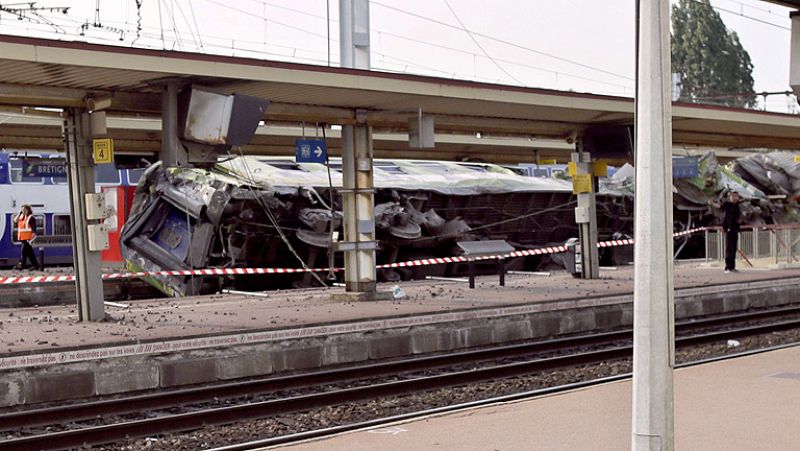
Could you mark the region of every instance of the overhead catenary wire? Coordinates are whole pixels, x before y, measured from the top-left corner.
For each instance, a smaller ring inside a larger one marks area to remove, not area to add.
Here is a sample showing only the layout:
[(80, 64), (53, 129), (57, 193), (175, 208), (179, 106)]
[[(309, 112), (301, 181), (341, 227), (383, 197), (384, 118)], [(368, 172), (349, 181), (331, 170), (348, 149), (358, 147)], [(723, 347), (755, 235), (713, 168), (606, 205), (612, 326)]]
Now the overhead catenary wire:
[[(471, 32), (476, 36), (481, 37), (513, 47), (530, 52), (534, 53), (595, 71), (622, 78), (633, 81), (633, 77), (620, 74), (566, 58), (553, 54), (535, 49), (516, 43), (479, 32)], [(403, 14), (418, 18), (423, 20), (432, 22), (450, 28), (464, 31), (463, 28), (441, 21), (386, 4), (380, 2), (375, 0), (371, 0), (371, 5), (375, 5), (381, 7), (399, 12)]]
[[(311, 49), (306, 49), (288, 46), (282, 46), (278, 44), (270, 44), (270, 49), (276, 49), (272, 52), (260, 49), (248, 48), (244, 46), (236, 47), (237, 53), (241, 51), (240, 55), (259, 55), (259, 57), (300, 60), (310, 62), (314, 64), (332, 64), (324, 57), (319, 57), (322, 55), (327, 55), (327, 49), (323, 52)], [(387, 57), (391, 60), (383, 70), (390, 72), (402, 72), (415, 71), (415, 68), (425, 69), (425, 71), (432, 71), (450, 77), (479, 79), (471, 75), (449, 72), (412, 61), (407, 60), (382, 53), (381, 55)], [(617, 87), (618, 89), (613, 89), (600, 88), (606, 92), (615, 91), (619, 91), (623, 94), (629, 93), (631, 89), (629, 86), (592, 79), (589, 77), (581, 77), (580, 75), (564, 73), (556, 71), (551, 71), (556, 77), (565, 76), (577, 79), (589, 81), (603, 85)], [(302, 10), (272, 3), (267, 1), (255, 0), (248, 0), (251, 2), (285, 10), (311, 17), (315, 17), (321, 20), (326, 20), (325, 16)], [(496, 61), (504, 66), (513, 65), (527, 68), (534, 70), (548, 71), (548, 69), (523, 64), (517, 61), (510, 61), (495, 57), (492, 55)], [(136, 0), (137, 9), (137, 37), (128, 45), (135, 45), (141, 37), (145, 37), (138, 28), (141, 27), (141, 5), (144, 0)], [(712, 5), (715, 9), (747, 18), (762, 20), (756, 17), (748, 17), (743, 7), (739, 12), (735, 6), (730, 9)], [(229, 9), (253, 16), (257, 16), (245, 9), (237, 8), (227, 5), (220, 1), (205, 0)], [(392, 36), (398, 39), (407, 39), (411, 42), (421, 41), (419, 39), (412, 41), (415, 38), (408, 37), (404, 37), (385, 31), (374, 29), (376, 33), (384, 34), (387, 36)], [(430, 19), (436, 22), (441, 22), (442, 26), (447, 26), (454, 29), (464, 30), (453, 24), (439, 21), (417, 14), (419, 18), (427, 20)], [(59, 13), (52, 16), (47, 20), (53, 23), (63, 23), (58, 21), (62, 18), (67, 20), (70, 16), (65, 16)], [(450, 48), (449, 50), (466, 54), (470, 54), (475, 57), (486, 58), (486, 56), (460, 49), (454, 48)], [(33, 18), (34, 22), (31, 28), (41, 28), (48, 25), (39, 19)], [(390, 5), (385, 5), (380, 1), (373, 0), (371, 3), (379, 7), (393, 8), (399, 9)], [(447, 47), (437, 43), (425, 43), (419, 42), (422, 45), (430, 45), (439, 48)], [(224, 48), (230, 50), (232, 46), (212, 45), (211, 48), (217, 48), (221, 50)], [(110, 43), (111, 39), (105, 39), (101, 37), (93, 36), (90, 38)], [(751, 7), (735, 0), (730, 0), (731, 2), (751, 8)], [(186, 31), (182, 34), (180, 29), (176, 29), (176, 37), (183, 35)], [(336, 41), (328, 39), (325, 35), (325, 39), (328, 44), (329, 49), (330, 43)], [(276, 23), (282, 27), (291, 26), (290, 24)], [(246, 43), (251, 41), (244, 40), (236, 40), (237, 42)], [(103, 22), (113, 22), (108, 18), (104, 18)], [(773, 24), (771, 24), (783, 29), (789, 28)], [(765, 11), (760, 8), (753, 8), (756, 11)], [(484, 39), (500, 39), (492, 36)], [(51, 29), (51, 32), (58, 34), (58, 31)], [(162, 40), (161, 49), (166, 45)], [(477, 38), (481, 34), (473, 32)], [(403, 11), (404, 13), (415, 14), (409, 11)], [(323, 39), (323, 34), (319, 34), (319, 38)], [(203, 47), (205, 52), (205, 43), (202, 43)], [(147, 44), (146, 47), (156, 47)], [(159, 33), (163, 33), (163, 26)], [(306, 29), (303, 34), (308, 34)], [(495, 81), (493, 80), (483, 79), (487, 81)], [(536, 51), (536, 49), (527, 49), (529, 50)], [(198, 30), (198, 39), (199, 37), (199, 28)], [(45, 12), (40, 15), (44, 16)], [(127, 24), (125, 21), (121, 23)], [(298, 30), (298, 27), (293, 28)], [(208, 49), (212, 52), (215, 51)]]
[[(737, 16), (756, 22), (771, 26), (789, 31), (791, 31), (790, 27), (785, 26), (772, 22), (754, 17), (743, 13), (735, 11), (715, 5), (711, 5), (713, 9)], [(697, 3), (705, 4), (702, 0), (691, 0)]]
[[(381, 30), (373, 30), (373, 33), (382, 34), (407, 41), (469, 55), (475, 57), (494, 59), (496, 63), (504, 63), (552, 74), (558, 79), (561, 76), (588, 81), (599, 84), (621, 88), (623, 94), (632, 88), (618, 83), (608, 82), (578, 75), (535, 66), (517, 61), (493, 57), (435, 43), (421, 40)], [(292, 54), (283, 54), (235, 46), (235, 44), (228, 45), (209, 45), (227, 51), (231, 49), (268, 56), (276, 56), (309, 61), (315, 63), (323, 63), (330, 66), (331, 60), (297, 56), (296, 51), (324, 54), (312, 49), (308, 49), (270, 44), (275, 47), (281, 47), (293, 50)], [(419, 68), (445, 75), (449, 77), (482, 80), (490, 82), (498, 82), (499, 80), (481, 77), (438, 69), (392, 55), (380, 53), (380, 56), (402, 62), (406, 65), (399, 65), (398, 71), (387, 68), (380, 69), (385, 71), (406, 73), (409, 67)], [(295, 9), (256, 0), (250, 0), (262, 4), (277, 7), (324, 20), (322, 16)], [(212, 0), (203, 0), (222, 7), (258, 18), (259, 17), (251, 12)], [(268, 20), (277, 25), (309, 34), (309, 32), (288, 24), (272, 20)], [(151, 28), (147, 27), (140, 28), (140, 22), (136, 29), (137, 38), (130, 44), (132, 45), (142, 37), (148, 37), (147, 33), (142, 34), (142, 30)], [(167, 36), (163, 36), (163, 29), (157, 29), (159, 35), (155, 39), (161, 40), (161, 49), (165, 48)], [(239, 38), (239, 43), (263, 44), (263, 42), (250, 41)], [(328, 44), (337, 42), (336, 38), (332, 40), (328, 36), (324, 36)], [(231, 41), (227, 38), (210, 36), (206, 38)], [(323, 38), (322, 34), (310, 32), (310, 35)], [(176, 40), (180, 41), (180, 32), (176, 30)], [(203, 49), (210, 46), (206, 43), (200, 43)], [(141, 16), (141, 11), (137, 7), (137, 11)], [(142, 0), (137, 0), (138, 7)], [(111, 19), (106, 22), (116, 22)], [(123, 25), (126, 22), (117, 22)], [(199, 33), (197, 39), (201, 39)], [(97, 37), (92, 38), (105, 40)], [(175, 42), (180, 46), (180, 42)]]
[[(195, 47), (202, 49), (202, 39), (199, 39), (199, 43), (198, 40), (200, 31), (198, 27), (196, 35), (195, 32), (192, 28), (192, 25), (189, 21), (189, 19), (181, 6), (180, 1), (172, 3), (177, 8), (187, 26), (187, 28), (191, 36), (194, 43)], [(174, 28), (176, 35), (179, 33), (177, 27)], [(188, 3), (191, 9), (191, 2)], [(194, 23), (196, 28), (196, 24), (196, 20)], [(174, 15), (174, 8), (173, 13)], [(193, 14), (193, 8), (192, 11)]]
[(448, 1), (449, 0), (443, 0), (443, 1), (450, 11), (455, 19), (460, 24), (462, 28), (467, 34), (475, 44), (492, 63), (504, 73), (513, 80), (519, 84), (525, 86), (525, 83), (524, 83), (515, 77), (496, 61), (485, 49), (475, 37), (471, 31), (466, 27)]
[(189, 6), (192, 18), (197, 34), (201, 50), (204, 46), (203, 41), (199, 26), (198, 25), (193, 4), (189, 0)]

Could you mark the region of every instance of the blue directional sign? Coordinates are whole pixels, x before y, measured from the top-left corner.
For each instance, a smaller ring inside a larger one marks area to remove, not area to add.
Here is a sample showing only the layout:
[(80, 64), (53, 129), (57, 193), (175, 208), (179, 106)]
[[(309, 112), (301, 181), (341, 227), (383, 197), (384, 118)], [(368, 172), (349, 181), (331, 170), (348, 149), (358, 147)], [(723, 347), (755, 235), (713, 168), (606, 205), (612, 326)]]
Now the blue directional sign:
[(301, 163), (326, 163), (327, 159), (327, 149), (326, 142), (322, 140), (296, 140), (296, 162)]
[(33, 159), (22, 159), (22, 169), (23, 177), (42, 177), (67, 178), (67, 170), (66, 161), (63, 159), (46, 159), (37, 158)]
[(699, 159), (696, 157), (678, 157), (672, 159), (672, 166), (673, 178), (693, 178), (699, 176)]

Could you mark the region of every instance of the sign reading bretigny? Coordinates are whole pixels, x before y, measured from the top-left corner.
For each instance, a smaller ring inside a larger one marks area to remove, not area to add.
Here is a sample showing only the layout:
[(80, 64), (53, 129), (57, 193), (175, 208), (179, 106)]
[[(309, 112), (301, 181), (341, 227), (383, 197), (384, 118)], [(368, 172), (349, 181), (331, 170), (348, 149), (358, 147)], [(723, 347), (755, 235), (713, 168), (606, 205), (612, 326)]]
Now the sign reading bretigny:
[(326, 142), (322, 140), (296, 140), (296, 162), (301, 163), (326, 163), (327, 159), (327, 149)]
[(47, 159), (34, 158), (30, 159), (22, 159), (22, 172), (24, 177), (42, 177), (63, 178), (67, 178), (67, 171), (66, 160), (59, 158)]

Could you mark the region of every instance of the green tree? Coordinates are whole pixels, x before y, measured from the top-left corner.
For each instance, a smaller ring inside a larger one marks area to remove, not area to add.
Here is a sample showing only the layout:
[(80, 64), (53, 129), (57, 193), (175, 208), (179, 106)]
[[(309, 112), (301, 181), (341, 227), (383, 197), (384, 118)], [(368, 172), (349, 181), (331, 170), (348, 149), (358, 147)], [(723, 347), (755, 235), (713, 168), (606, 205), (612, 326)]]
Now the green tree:
[(679, 100), (696, 103), (709, 103), (740, 107), (752, 107), (756, 105), (756, 98), (754, 93), (752, 73), (753, 66), (749, 54), (742, 46), (736, 33), (727, 29), (719, 14), (713, 9), (708, 0), (680, 0), (678, 4), (672, 6), (672, 72), (680, 74), (681, 80), (681, 94)]

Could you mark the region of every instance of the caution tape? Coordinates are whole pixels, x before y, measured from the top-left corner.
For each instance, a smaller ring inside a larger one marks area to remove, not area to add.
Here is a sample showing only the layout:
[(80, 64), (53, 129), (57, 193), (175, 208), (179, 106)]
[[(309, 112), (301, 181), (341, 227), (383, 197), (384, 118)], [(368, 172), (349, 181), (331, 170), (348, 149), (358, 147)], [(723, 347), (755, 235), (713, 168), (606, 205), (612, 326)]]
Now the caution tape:
[[(101, 276), (103, 280), (125, 279), (143, 277), (188, 276), (211, 276), (277, 274), (286, 274), (316, 272), (328, 272), (332, 268), (207, 268), (205, 269), (183, 270), (171, 270), (144, 272), (108, 273)], [(566, 252), (568, 249), (566, 245), (514, 251), (506, 254), (471, 257), (463, 256), (428, 258), (409, 261), (376, 265), (376, 269), (413, 267), (462, 262), (540, 255), (548, 255)], [(44, 276), (0, 277), (0, 285), (36, 283), (63, 282), (74, 282), (77, 278), (73, 275)], [(634, 239), (623, 239), (619, 240), (611, 240), (597, 243), (597, 247), (602, 248), (630, 245), (634, 244)], [(700, 227), (680, 232), (674, 233), (673, 237), (684, 236), (713, 228)], [(335, 272), (342, 271), (342, 268), (333, 268)]]

